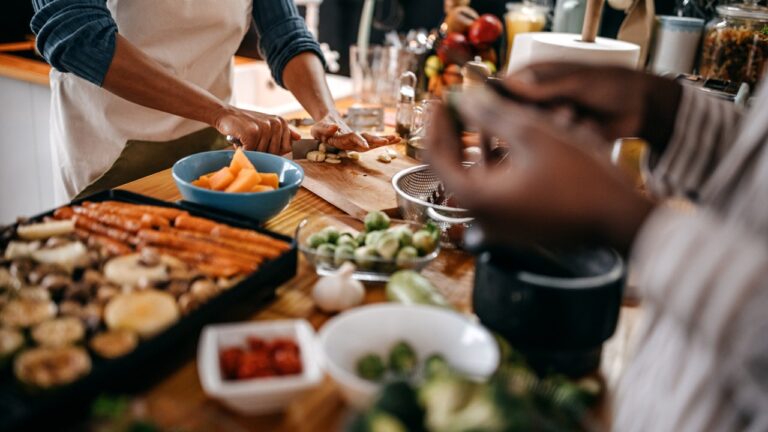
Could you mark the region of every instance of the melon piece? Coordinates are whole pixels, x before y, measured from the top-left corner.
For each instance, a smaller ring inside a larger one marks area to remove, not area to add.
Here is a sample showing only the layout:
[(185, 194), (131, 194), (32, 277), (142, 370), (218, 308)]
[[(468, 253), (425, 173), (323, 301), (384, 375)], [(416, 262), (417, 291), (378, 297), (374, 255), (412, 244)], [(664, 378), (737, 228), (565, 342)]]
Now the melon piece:
[(211, 189), (211, 186), (210, 181), (208, 177), (204, 175), (199, 178), (198, 179), (193, 181), (192, 184), (199, 187), (207, 189)]
[(240, 193), (245, 192), (250, 192), (252, 188), (260, 183), (262, 177), (255, 170), (249, 169), (241, 169), (235, 180), (226, 188), (226, 192)]
[(275, 190), (275, 188), (261, 184), (256, 184), (251, 190), (251, 192), (260, 192), (271, 191)]
[(231, 171), (229, 167), (224, 167), (218, 171), (208, 178), (212, 189), (215, 190), (222, 191), (226, 189), (235, 179), (235, 175)]
[(261, 173), (261, 180), (260, 184), (265, 186), (269, 186), (275, 189), (279, 188), (279, 179), (277, 173)]
[(231, 163), (229, 167), (233, 174), (237, 175), (243, 169), (250, 169), (256, 171), (256, 169), (247, 157), (245, 153), (240, 148), (236, 149)]

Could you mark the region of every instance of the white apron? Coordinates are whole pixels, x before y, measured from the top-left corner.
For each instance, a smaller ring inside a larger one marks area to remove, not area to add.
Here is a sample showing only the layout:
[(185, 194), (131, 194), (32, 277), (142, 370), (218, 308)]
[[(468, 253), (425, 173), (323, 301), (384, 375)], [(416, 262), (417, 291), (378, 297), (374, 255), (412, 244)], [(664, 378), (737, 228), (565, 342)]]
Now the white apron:
[[(68, 201), (107, 171), (119, 157), (128, 140), (157, 141), (170, 141), (205, 128), (205, 124), (134, 104), (70, 73), (61, 73), (52, 69), (51, 76), (52, 103), (51, 116), (51, 135), (54, 165), (60, 169), (54, 174), (57, 202)], [(229, 101), (231, 94), (232, 58), (247, 31), (251, 21), (252, 0), (107, 0), (107, 6), (116, 22), (120, 34), (178, 77), (196, 84), (222, 100)]]

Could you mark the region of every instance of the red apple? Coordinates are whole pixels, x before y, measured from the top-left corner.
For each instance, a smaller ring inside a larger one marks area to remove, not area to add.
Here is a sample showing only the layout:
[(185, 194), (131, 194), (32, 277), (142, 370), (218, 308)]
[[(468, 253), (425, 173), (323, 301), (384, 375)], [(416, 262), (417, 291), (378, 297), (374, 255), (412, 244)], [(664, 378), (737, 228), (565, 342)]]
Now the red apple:
[(462, 64), (472, 58), (471, 48), (465, 36), (461, 33), (451, 32), (446, 35), (439, 44), (436, 51), (438, 56), (444, 64)]
[(501, 21), (495, 16), (491, 14), (483, 14), (469, 26), (468, 35), (469, 40), (474, 46), (479, 47), (485, 46), (493, 43), (502, 35), (503, 27)]

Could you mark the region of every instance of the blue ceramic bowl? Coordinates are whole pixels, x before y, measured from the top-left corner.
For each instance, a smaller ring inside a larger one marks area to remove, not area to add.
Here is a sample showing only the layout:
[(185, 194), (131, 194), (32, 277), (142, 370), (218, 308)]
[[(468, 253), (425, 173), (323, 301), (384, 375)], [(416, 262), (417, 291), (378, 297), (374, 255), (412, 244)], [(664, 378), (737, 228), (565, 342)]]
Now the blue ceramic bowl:
[(190, 183), (203, 175), (218, 170), (230, 164), (234, 154), (233, 150), (222, 150), (197, 153), (176, 161), (172, 168), (173, 178), (184, 200), (197, 204), (233, 213), (263, 222), (273, 217), (285, 209), (298, 190), (304, 178), (304, 170), (293, 161), (275, 155), (253, 151), (244, 151), (247, 157), (259, 172), (278, 173), (280, 187), (273, 191), (249, 193), (229, 193), (201, 188)]

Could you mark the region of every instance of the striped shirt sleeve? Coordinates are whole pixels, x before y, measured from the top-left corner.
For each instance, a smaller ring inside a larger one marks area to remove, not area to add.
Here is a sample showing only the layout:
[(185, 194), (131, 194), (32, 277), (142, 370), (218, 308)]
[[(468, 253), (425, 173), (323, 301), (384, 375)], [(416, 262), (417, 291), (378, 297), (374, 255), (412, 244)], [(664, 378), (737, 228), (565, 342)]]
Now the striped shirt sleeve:
[(115, 50), (117, 26), (106, 6), (105, 0), (32, 0), (35, 13), (31, 22), (31, 28), (37, 37), (37, 48), (50, 65), (61, 72), (69, 72), (100, 86), (110, 66)]
[[(721, 388), (732, 389), (733, 393), (723, 396), (750, 416), (755, 416), (749, 420), (764, 426), (768, 423), (768, 413), (764, 409), (768, 404), (768, 340), (765, 336), (768, 331), (768, 322), (765, 318), (768, 302), (768, 249), (764, 237), (731, 218), (725, 218), (710, 210), (700, 209), (692, 214), (665, 207), (656, 210), (642, 228), (633, 249), (632, 262), (644, 302), (653, 310), (660, 312), (686, 340), (704, 349), (708, 354), (699, 356), (687, 352), (679, 367), (691, 369), (713, 357), (716, 365), (709, 379), (723, 379), (718, 384)], [(669, 345), (672, 335), (660, 336)], [(649, 358), (646, 367), (653, 367), (654, 359)], [(678, 417), (684, 417), (686, 412), (678, 412)], [(665, 348), (646, 346), (651, 350)]]
[(660, 196), (679, 195), (696, 197), (709, 179), (720, 161), (736, 139), (742, 113), (733, 103), (715, 98), (690, 87), (684, 87), (673, 133), (666, 149), (652, 169), (652, 174), (649, 184), (651, 191)]
[(303, 18), (299, 14), (297, 9), (292, 0), (253, 0), (253, 16), (256, 29), (259, 35), (259, 46), (263, 56), (269, 64), (273, 77), (278, 84), (284, 87), (282, 77), (284, 68), (292, 58), (303, 52), (311, 52), (318, 56), (323, 63), (325, 62), (322, 52), (318, 43), (307, 28)]

